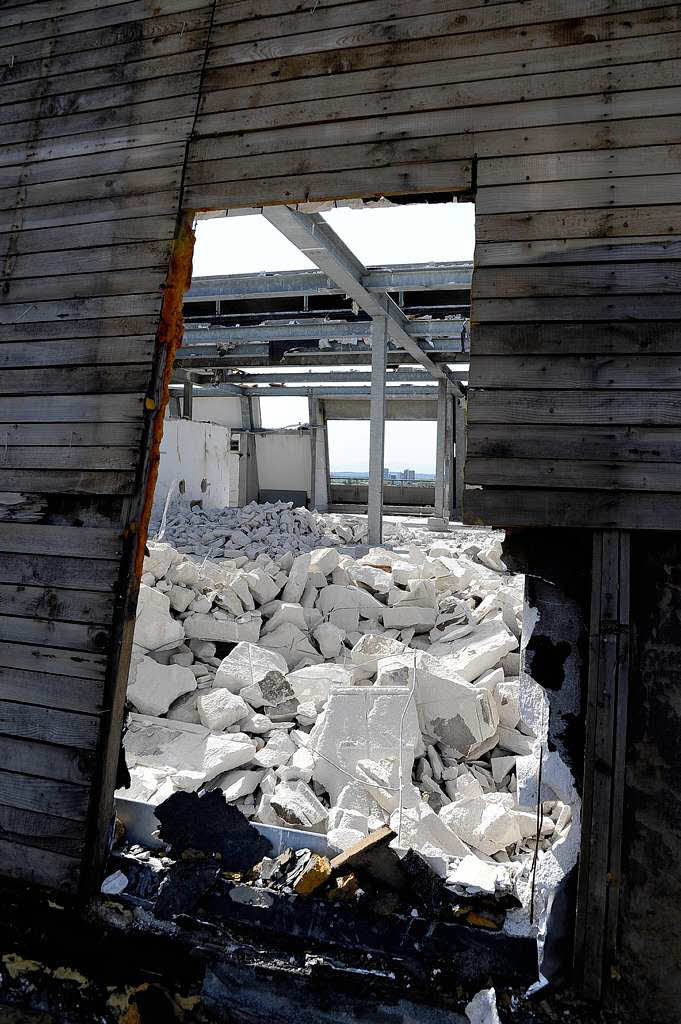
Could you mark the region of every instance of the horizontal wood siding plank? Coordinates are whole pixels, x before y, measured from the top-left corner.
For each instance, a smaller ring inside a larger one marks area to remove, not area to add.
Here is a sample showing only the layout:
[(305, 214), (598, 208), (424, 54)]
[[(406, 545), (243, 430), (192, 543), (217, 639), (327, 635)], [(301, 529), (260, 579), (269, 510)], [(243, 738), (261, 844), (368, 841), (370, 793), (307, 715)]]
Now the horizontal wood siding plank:
[[(671, 32), (666, 35), (620, 41), (616, 48), (609, 43), (550, 48), (539, 51), (524, 50), (502, 55), (479, 56), (387, 66), (369, 70), (327, 74), (313, 83), (306, 77), (248, 85), (241, 84), (238, 65), (208, 72), (201, 101), (200, 114), (243, 110), (308, 101), (313, 94), (316, 101), (338, 97), (384, 93), (396, 89), (430, 88), (459, 82), (468, 84), (485, 80), (498, 83), (502, 77), (508, 80), (509, 92), (506, 102), (514, 96), (514, 80), (526, 76), (530, 65), (534, 77), (549, 74), (555, 77), (566, 70), (579, 69), (590, 71), (600, 66), (615, 68), (611, 87), (616, 89), (619, 67), (678, 58), (681, 54), (681, 33)], [(561, 81), (556, 78), (556, 96), (561, 94)], [(483, 184), (489, 184), (498, 180), (494, 177)]]
[(502, 459), (478, 457), (467, 465), (465, 475), (466, 483), (471, 485), (498, 486), (513, 488), (551, 487), (558, 489), (592, 489), (599, 490), (681, 492), (681, 477), (677, 463), (637, 462), (606, 462), (589, 459), (562, 459), (518, 458), (514, 456)]
[(575, 459), (577, 452), (584, 461), (592, 460), (643, 463), (658, 462), (681, 463), (681, 434), (677, 428), (616, 426), (604, 428), (576, 425), (515, 424), (510, 432), (506, 424), (473, 423), (469, 425), (467, 436), (467, 458), (472, 459)]
[(620, 391), (610, 390), (582, 392), (578, 391), (549, 391), (514, 389), (509, 388), (502, 391), (491, 389), (470, 389), (467, 415), (470, 423), (497, 423), (511, 425), (516, 423), (561, 424), (611, 424), (648, 426), (681, 425), (681, 392), (656, 392), (653, 403), (646, 391)]
[(681, 494), (602, 491), (533, 489), (471, 488), (465, 490), (466, 522), (484, 525), (511, 527), (581, 527), (589, 529), (609, 528), (663, 530), (677, 530), (681, 517)]
[(373, 174), (364, 169), (347, 171), (338, 170), (327, 174), (300, 175), (229, 183), (223, 188), (218, 184), (190, 187), (185, 190), (182, 201), (184, 209), (234, 207), (248, 207), (265, 203), (300, 202), (316, 201), (338, 196), (349, 198), (425, 192), (468, 192), (471, 187), (471, 163), (459, 161), (446, 161), (439, 163), (402, 165), (383, 167)]
[[(126, 337), (91, 339), (76, 339), (63, 341), (26, 343), (0, 343), (0, 368), (4, 371), (11, 368), (30, 367), (40, 367), (79, 366), (83, 368), (93, 363), (101, 366), (101, 375), (121, 364), (137, 364), (145, 367), (147, 377), (154, 349), (154, 338)], [(89, 370), (94, 373), (94, 366)]]
[[(259, 41), (236, 43), (230, 46), (232, 26), (217, 27), (211, 35), (211, 47), (208, 58), (208, 65), (246, 63), (266, 59), (288, 57), (300, 54), (368, 46), (389, 42), (394, 44), (408, 39), (464, 33), (484, 32), (504, 27), (563, 20), (564, 9), (545, 4), (544, 0), (530, 0), (521, 6), (501, 4), (484, 7), (468, 7), (464, 17), (455, 10), (448, 14), (420, 15), (384, 22), (368, 20), (366, 24), (280, 36)], [(613, 12), (607, 0), (571, 0), (570, 15), (574, 19)], [(635, 10), (641, 0), (618, 0), (618, 13)]]
[(51, 709), (61, 709), (67, 711), (76, 711), (96, 715), (104, 711), (104, 685), (102, 681), (60, 675), (34, 670), (20, 670), (0, 666), (0, 699)]
[[(0, 700), (0, 733), (7, 736), (22, 737), (31, 740), (92, 751), (95, 749), (99, 731), (100, 719), (96, 716), (35, 706), (31, 704)], [(12, 763), (4, 762), (5, 767), (10, 768)]]
[(105, 246), (109, 248), (141, 242), (150, 243), (162, 253), (172, 240), (173, 230), (167, 217), (156, 217), (152, 216), (90, 224), (81, 224), (53, 229), (23, 230), (19, 232), (9, 229), (0, 235), (0, 255), (5, 256), (10, 249), (18, 257), (30, 254), (51, 253), (69, 250), (86, 249)]
[(123, 548), (123, 541), (119, 530), (108, 528), (25, 524), (0, 522), (0, 551), (7, 553), (22, 553), (29, 552), (34, 555), (65, 555), (91, 559), (115, 559), (121, 555)]
[(70, 892), (75, 892), (78, 886), (81, 859), (49, 850), (37, 848), (26, 843), (5, 839), (0, 832), (0, 862), (3, 876), (19, 882)]
[[(557, 210), (576, 208), (627, 206), (637, 204), (643, 206), (678, 202), (681, 183), (681, 174), (659, 174), (651, 173), (645, 176), (589, 179), (583, 181), (553, 182), (543, 182), (539, 187), (534, 183), (482, 188), (477, 192), (476, 205), (482, 215), (498, 213)], [(651, 164), (650, 171), (656, 171), (655, 165)]]
[(115, 395), (105, 395), (83, 395), (32, 397), (0, 397), (0, 424), (35, 423), (70, 423), (74, 421), (84, 421), (139, 424), (143, 408), (143, 394), (131, 394)]
[(6, 668), (16, 668), (26, 670), (33, 668), (40, 672), (58, 675), (78, 675), (79, 677), (100, 680), (105, 678), (106, 660), (104, 656), (87, 652), (29, 644), (10, 643), (0, 639), (0, 665)]
[[(133, 472), (136, 468), (139, 457), (139, 450), (133, 447), (128, 448), (105, 446), (86, 447), (82, 446), (69, 447), (49, 446), (10, 446), (8, 442), (6, 447), (0, 451), (0, 471), (6, 473), (15, 470), (51, 470), (60, 469), (70, 471), (76, 470), (123, 471)], [(2, 425), (0, 425), (0, 445), (5, 441)]]
[(123, 496), (133, 494), (136, 476), (134, 472), (114, 472), (50, 469), (23, 470), (19, 469), (5, 470), (0, 466), (0, 489), (7, 490), (14, 488), (21, 490), (44, 494), (71, 494), (80, 492), (84, 495), (109, 495)]
[(49, 778), (42, 778), (35, 776), (28, 776), (0, 769), (0, 804), (36, 811), (42, 811), (61, 817), (84, 821), (87, 809), (88, 788)]
[(24, 644), (37, 644), (60, 648), (69, 648), (98, 653), (105, 653), (111, 639), (111, 631), (107, 626), (77, 623), (63, 620), (61, 616), (49, 619), (25, 617), (19, 615), (2, 613), (0, 617), (0, 640), (16, 642)]
[[(82, 827), (78, 822), (68, 819), (12, 807), (0, 804), (0, 843), (16, 843), (77, 858), (82, 855), (85, 843)], [(25, 855), (30, 855), (30, 851), (26, 851)]]
[(7, 301), (6, 310), (11, 308), (10, 303), (18, 304), (38, 297), (41, 303), (33, 308), (37, 311), (42, 311), (49, 315), (49, 310), (46, 305), (47, 300), (63, 300), (66, 304), (74, 294), (78, 296), (78, 303), (85, 303), (91, 298), (103, 304), (107, 296), (118, 297), (122, 305), (132, 288), (148, 293), (151, 302), (160, 302), (161, 291), (166, 279), (166, 268), (159, 266), (157, 268), (67, 275), (51, 275), (40, 279), (40, 295), (36, 296), (36, 287), (34, 278), (5, 278)]
[[(94, 754), (70, 747), (57, 745), (58, 741), (46, 743), (35, 742), (0, 734), (0, 763), (6, 766), (11, 766), (12, 771), (28, 775), (39, 775), (83, 785), (91, 784), (95, 764)], [(0, 835), (2, 831), (2, 816), (0, 812)], [(3, 706), (0, 701), (0, 716)]]
[(638, 146), (621, 149), (538, 154), (527, 157), (508, 157), (479, 161), (477, 185), (484, 187), (529, 182), (562, 181), (648, 175), (653, 169), (655, 174), (677, 173), (681, 162), (681, 146), (677, 144), (653, 146)]
[(476, 239), (478, 243), (547, 239), (630, 238), (634, 240), (637, 236), (660, 235), (678, 235), (681, 230), (681, 204), (632, 206), (617, 208), (592, 207), (578, 210), (564, 210), (538, 213), (534, 212), (480, 216), (476, 216)]
[(0, 559), (0, 581), (10, 584), (55, 587), (80, 590), (85, 589), (100, 592), (111, 592), (117, 583), (118, 573), (118, 560), (88, 559), (76, 557), (59, 557), (50, 555), (20, 554), (9, 554), (5, 552)]
[(517, 296), (601, 295), (606, 296), (636, 292), (659, 295), (669, 292), (675, 294), (679, 292), (681, 283), (681, 263), (670, 261), (635, 263), (595, 264), (561, 266), (481, 268), (474, 272), (472, 287), (473, 303), (479, 298), (503, 296), (509, 300)]
[(658, 236), (640, 237), (619, 242), (606, 239), (560, 239), (490, 243), (477, 243), (475, 250), (475, 263), (477, 267), (500, 266), (510, 265), (516, 267), (541, 263), (554, 264), (603, 262), (611, 263), (623, 261), (634, 262), (645, 260), (681, 259), (681, 239)]
[[(486, 56), (497, 57), (500, 76), (504, 74), (506, 56), (518, 52), (531, 52), (533, 64), (539, 61), (539, 71), (561, 65), (561, 51), (579, 47), (587, 53), (586, 60), (591, 61), (590, 51), (608, 43), (614, 58), (622, 39), (630, 37), (643, 38), (648, 34), (659, 36), (677, 29), (678, 17), (675, 7), (656, 6), (637, 11), (634, 19), (625, 13), (586, 16), (582, 19), (565, 18), (548, 24), (542, 17), (530, 24), (454, 34), (424, 32), (422, 38), (394, 40), (353, 48), (350, 59), (339, 61), (337, 50), (318, 50), (287, 56), (285, 60), (263, 57), (247, 64), (235, 64), (223, 56), (222, 47), (211, 47), (204, 83), (206, 91), (231, 85), (248, 85), (306, 77), (323, 77), (343, 72), (442, 60), (454, 57), (471, 58), (471, 77), (475, 77), (476, 61), (481, 61), (483, 78)], [(551, 65), (542, 67), (545, 50), (554, 55)], [(599, 63), (596, 58), (588, 67)]]
[(137, 394), (149, 387), (151, 372), (150, 364), (140, 362), (136, 364), (113, 365), (106, 363), (90, 366), (51, 366), (42, 373), (36, 373), (35, 369), (3, 367), (0, 379), (0, 396), (40, 394), (44, 395), (133, 393)]
[(632, 323), (614, 321), (607, 324), (593, 323), (545, 323), (533, 324), (530, 330), (526, 325), (482, 323), (473, 326), (472, 345), (475, 356), (514, 356), (590, 354), (645, 354), (649, 353), (677, 355), (681, 353), (681, 338), (677, 325), (668, 321)]
[(503, 389), (516, 387), (553, 389), (584, 390), (612, 388), (616, 389), (677, 390), (681, 389), (681, 356), (630, 356), (595, 355), (589, 356), (524, 356), (512, 357), (481, 356), (477, 354), (472, 363), (469, 380), (470, 387), (498, 388)]
[(681, 298), (676, 294), (653, 295), (632, 293), (628, 295), (622, 294), (570, 297), (543, 297), (507, 299), (479, 298), (472, 304), (472, 315), (476, 322), (491, 321), (503, 321), (511, 323), (521, 321), (573, 321), (577, 318), (586, 321), (638, 320), (643, 321), (668, 319), (677, 321), (681, 316)]
[[(15, 446), (25, 448), (62, 447), (71, 451), (75, 448), (82, 447), (98, 450), (105, 447), (129, 449), (133, 447), (139, 455), (139, 442), (141, 434), (141, 424), (123, 423), (71, 422), (55, 424), (42, 423), (0, 423), (0, 442), (8, 451)], [(85, 453), (83, 458), (89, 459), (91, 454)], [(27, 452), (26, 458), (33, 457)]]
[(38, 621), (47, 620), (50, 625), (55, 621), (88, 623), (92, 629), (94, 624), (109, 627), (113, 616), (114, 602), (113, 594), (69, 590), (61, 588), (0, 584), (0, 605), (3, 611), (3, 616), (24, 616)]
[(14, 252), (14, 247), (8, 246), (12, 254), (11, 279), (46, 277), (90, 273), (97, 271), (136, 271), (146, 269), (155, 269), (165, 266), (170, 250), (170, 242), (162, 243), (138, 243), (130, 245), (99, 246), (88, 249), (68, 249), (43, 253), (27, 253), (23, 255)]
[[(440, 109), (452, 110), (452, 133), (459, 120), (474, 130), (499, 127), (498, 117), (504, 109), (513, 109), (513, 104), (523, 102), (527, 105), (527, 116), (531, 115), (533, 102), (543, 103), (548, 92), (557, 98), (599, 94), (614, 95), (640, 89), (678, 87), (681, 83), (681, 74), (678, 58), (654, 63), (630, 64), (620, 68), (599, 68), (542, 75), (526, 75), (504, 79), (502, 94), (498, 80), (433, 85), (428, 87), (402, 88), (373, 93), (277, 104), (199, 114), (196, 130), (202, 134), (270, 129), (279, 125), (390, 115)], [(478, 107), (484, 112), (477, 129), (473, 123)], [(534, 122), (523, 119), (518, 123), (510, 113), (508, 125)]]

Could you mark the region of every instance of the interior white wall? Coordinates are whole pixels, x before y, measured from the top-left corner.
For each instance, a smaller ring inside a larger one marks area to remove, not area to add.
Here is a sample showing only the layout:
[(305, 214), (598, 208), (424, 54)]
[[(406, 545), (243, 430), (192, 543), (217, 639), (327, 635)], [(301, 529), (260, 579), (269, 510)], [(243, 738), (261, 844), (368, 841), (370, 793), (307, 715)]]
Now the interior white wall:
[(276, 433), (256, 434), (256, 445), (260, 490), (287, 490), (310, 491), (310, 465), (311, 455), (310, 436), (308, 431), (293, 431), (284, 433)]
[[(185, 480), (184, 500), (202, 500), (204, 507), (222, 507), (238, 504), (238, 487), (239, 455), (230, 451), (231, 430), (218, 424), (181, 419), (165, 419), (161, 446), (159, 470), (154, 501), (155, 507), (163, 503), (173, 482)], [(175, 495), (179, 492), (176, 484)]]
[(220, 425), (238, 428), (242, 426), (241, 400), (237, 397), (198, 397), (194, 395), (192, 415), (194, 421), (207, 422)]

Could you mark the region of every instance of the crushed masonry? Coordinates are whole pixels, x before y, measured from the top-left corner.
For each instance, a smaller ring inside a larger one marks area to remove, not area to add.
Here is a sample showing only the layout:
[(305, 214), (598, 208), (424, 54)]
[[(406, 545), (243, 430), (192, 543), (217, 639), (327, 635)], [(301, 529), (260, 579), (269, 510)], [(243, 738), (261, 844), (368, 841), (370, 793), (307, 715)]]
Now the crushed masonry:
[[(158, 805), (174, 794), (187, 796), (217, 791), (252, 823), (323, 834), (333, 857), (368, 844), (393, 880), (404, 876), (399, 859), (414, 856), (412, 869), (426, 882), (431, 870), (452, 898), (483, 897), (511, 909), (516, 929), (532, 898), (531, 874), (534, 857), (544, 908), (550, 905), (550, 890), (573, 865), (578, 841), (578, 799), (571, 776), (555, 752), (545, 758), (541, 818), (537, 835), (537, 772), (542, 733), (541, 696), (526, 697), (533, 682), (521, 674), (522, 579), (505, 571), (498, 536), (488, 533), (483, 544), (454, 536), (436, 539), (423, 532), (398, 549), (372, 548), (353, 558), (341, 545), (358, 537), (356, 526), (341, 516), (324, 517), (280, 503), (235, 510), (174, 510), (166, 531), (174, 543), (150, 543), (144, 565), (128, 690), (131, 713), (125, 744), (132, 784), (118, 795)], [(355, 879), (336, 886), (336, 898), (353, 898), (364, 889)], [(317, 888), (318, 864), (302, 874), (297, 893)], [(344, 875), (355, 875), (355, 860), (346, 863)]]

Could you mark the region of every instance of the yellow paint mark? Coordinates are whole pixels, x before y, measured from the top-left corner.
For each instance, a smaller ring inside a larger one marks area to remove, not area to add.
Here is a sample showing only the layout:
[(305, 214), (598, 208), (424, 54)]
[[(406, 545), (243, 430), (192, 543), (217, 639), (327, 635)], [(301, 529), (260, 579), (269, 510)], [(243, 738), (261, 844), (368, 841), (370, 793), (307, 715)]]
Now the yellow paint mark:
[(2, 961), (9, 975), (13, 980), (23, 973), (44, 970), (44, 966), (35, 960), (25, 959), (15, 953), (3, 954)]
[(145, 408), (150, 411), (156, 409), (156, 404), (155, 400), (149, 397), (146, 397), (145, 402)]
[(52, 972), (52, 976), (56, 979), (62, 980), (73, 981), (77, 982), (80, 987), (84, 988), (88, 986), (90, 982), (86, 977), (79, 972), (69, 967), (58, 967)]

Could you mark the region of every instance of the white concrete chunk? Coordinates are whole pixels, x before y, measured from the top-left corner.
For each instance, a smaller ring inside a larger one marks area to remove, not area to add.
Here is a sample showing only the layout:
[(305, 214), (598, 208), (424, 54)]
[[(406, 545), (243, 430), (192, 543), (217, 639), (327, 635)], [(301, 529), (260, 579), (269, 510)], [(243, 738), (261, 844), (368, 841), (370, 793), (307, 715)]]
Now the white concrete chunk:
[(196, 678), (190, 669), (177, 665), (161, 665), (145, 655), (138, 662), (131, 665), (131, 673), (128, 684), (128, 699), (140, 713), (157, 717), (167, 712), (173, 702), (179, 697), (196, 689)]
[(260, 682), (269, 671), (277, 671), (286, 673), (288, 669), (286, 660), (277, 652), (252, 643), (241, 642), (222, 661), (216, 672), (214, 687), (224, 687), (234, 693), (238, 693), (247, 685)]
[(143, 651), (153, 651), (172, 648), (180, 645), (184, 639), (185, 631), (182, 624), (171, 617), (169, 598), (157, 589), (141, 585), (138, 599), (134, 637), (134, 643)]
[(204, 690), (197, 698), (197, 708), (199, 716), (203, 725), (215, 732), (220, 732), (250, 715), (250, 709), (243, 699), (224, 688)]

